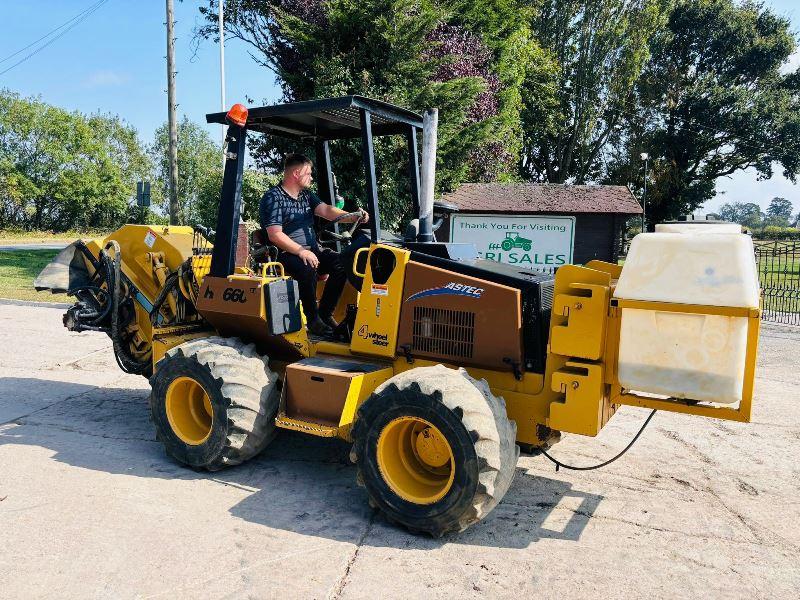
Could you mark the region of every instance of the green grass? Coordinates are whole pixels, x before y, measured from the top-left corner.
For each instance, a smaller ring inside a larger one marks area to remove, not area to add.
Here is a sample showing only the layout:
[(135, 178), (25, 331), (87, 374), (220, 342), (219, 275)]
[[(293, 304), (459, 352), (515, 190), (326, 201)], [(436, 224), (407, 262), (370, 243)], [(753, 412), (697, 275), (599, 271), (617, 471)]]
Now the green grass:
[(0, 245), (22, 244), (33, 243), (46, 243), (71, 242), (79, 238), (88, 239), (102, 238), (107, 236), (109, 232), (89, 231), (70, 231), (59, 233), (55, 233), (47, 231), (0, 230)]
[(33, 287), (33, 281), (42, 269), (58, 254), (59, 250), (22, 250), (20, 251), (0, 251), (0, 298), (57, 303), (62, 302), (71, 303), (75, 300), (63, 294), (52, 294), (48, 291), (44, 292), (36, 292)]
[[(791, 313), (800, 313), (800, 243), (792, 242), (783, 242), (755, 241), (756, 246), (766, 247), (766, 251), (760, 256), (759, 265), (759, 276), (763, 294), (762, 306), (766, 312)], [(772, 255), (771, 249), (777, 249), (776, 253)]]

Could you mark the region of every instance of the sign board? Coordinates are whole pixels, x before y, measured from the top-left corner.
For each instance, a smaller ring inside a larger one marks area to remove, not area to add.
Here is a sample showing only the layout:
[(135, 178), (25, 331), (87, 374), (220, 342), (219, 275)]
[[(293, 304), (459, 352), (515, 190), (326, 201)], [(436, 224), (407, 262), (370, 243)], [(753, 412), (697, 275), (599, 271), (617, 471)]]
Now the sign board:
[(559, 216), (476, 214), (452, 214), (451, 220), (450, 240), (455, 243), (474, 243), (481, 258), (532, 269), (551, 271), (558, 266), (571, 263), (573, 259), (575, 217)]
[(137, 184), (137, 205), (141, 207), (146, 207), (150, 206), (151, 200), (150, 186), (150, 182), (139, 181)]

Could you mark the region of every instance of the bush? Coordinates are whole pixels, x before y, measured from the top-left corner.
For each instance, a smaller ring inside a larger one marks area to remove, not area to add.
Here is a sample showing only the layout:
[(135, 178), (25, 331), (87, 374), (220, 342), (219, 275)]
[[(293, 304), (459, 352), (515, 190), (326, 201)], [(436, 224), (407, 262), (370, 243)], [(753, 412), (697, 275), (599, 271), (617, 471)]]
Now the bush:
[(135, 130), (116, 117), (69, 112), (34, 98), (23, 98), (12, 92), (0, 89), (0, 228), (16, 227), (27, 230), (49, 230), (61, 232), (71, 229), (112, 229), (123, 223), (134, 194), (136, 180), (147, 178), (149, 163), (141, 147)]
[(757, 240), (800, 240), (800, 230), (790, 227), (767, 226), (761, 230), (753, 232), (753, 238)]

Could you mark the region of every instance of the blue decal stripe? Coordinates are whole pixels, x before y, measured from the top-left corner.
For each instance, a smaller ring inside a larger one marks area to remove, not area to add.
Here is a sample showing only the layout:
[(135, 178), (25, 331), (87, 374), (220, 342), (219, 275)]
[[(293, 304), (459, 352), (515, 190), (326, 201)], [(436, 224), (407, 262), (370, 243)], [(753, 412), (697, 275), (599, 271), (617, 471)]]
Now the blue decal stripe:
[[(152, 303), (140, 292), (135, 293), (135, 298), (144, 309), (149, 313), (152, 311), (153, 307)], [(164, 321), (164, 317), (159, 313), (157, 317), (157, 323), (160, 324)]]
[(474, 298), (479, 298), (480, 296), (466, 291), (440, 287), (441, 288), (433, 288), (421, 291), (414, 294), (407, 298), (406, 302), (427, 296), (450, 295), (468, 296)]

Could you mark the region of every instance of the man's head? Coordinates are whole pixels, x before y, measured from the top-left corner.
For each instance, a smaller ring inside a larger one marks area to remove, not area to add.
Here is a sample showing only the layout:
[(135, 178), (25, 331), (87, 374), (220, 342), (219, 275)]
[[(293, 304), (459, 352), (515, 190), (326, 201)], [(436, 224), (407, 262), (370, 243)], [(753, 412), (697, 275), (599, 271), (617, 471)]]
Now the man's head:
[(311, 186), (313, 181), (312, 172), (312, 161), (307, 157), (301, 154), (292, 153), (287, 155), (284, 160), (284, 182), (296, 186), (301, 189), (307, 189)]

